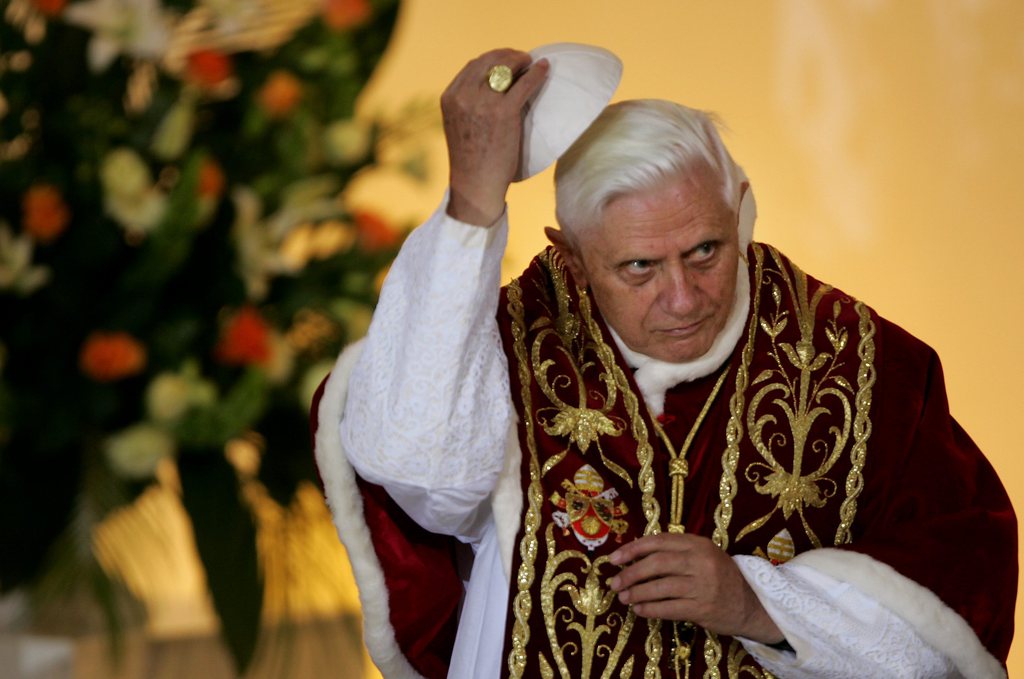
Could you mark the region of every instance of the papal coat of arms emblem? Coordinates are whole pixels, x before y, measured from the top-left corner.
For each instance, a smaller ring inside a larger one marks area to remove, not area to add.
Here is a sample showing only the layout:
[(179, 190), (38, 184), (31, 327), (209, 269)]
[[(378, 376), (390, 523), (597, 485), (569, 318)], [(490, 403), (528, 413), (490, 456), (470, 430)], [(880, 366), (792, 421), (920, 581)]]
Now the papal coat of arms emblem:
[(562, 511), (555, 511), (552, 516), (555, 523), (562, 528), (565, 535), (571, 530), (579, 541), (591, 551), (603, 544), (611, 534), (615, 534), (618, 540), (627, 529), (627, 522), (620, 518), (628, 512), (624, 503), (616, 501), (618, 494), (615, 488), (605, 488), (605, 482), (598, 472), (590, 465), (584, 465), (576, 471), (572, 481), (565, 480), (561, 483), (566, 492), (564, 497), (557, 491), (551, 495), (550, 501)]

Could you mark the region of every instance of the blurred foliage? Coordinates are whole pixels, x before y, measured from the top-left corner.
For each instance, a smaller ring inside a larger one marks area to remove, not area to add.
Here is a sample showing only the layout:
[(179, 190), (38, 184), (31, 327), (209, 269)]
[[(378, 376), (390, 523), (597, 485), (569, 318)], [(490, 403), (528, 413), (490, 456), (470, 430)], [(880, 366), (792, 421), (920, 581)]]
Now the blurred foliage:
[(398, 10), (398, 0), (7, 0), (0, 26), (0, 546), (0, 592), (74, 579), (97, 598), (112, 630), (121, 623), (89, 541), (96, 525), (152, 484), (157, 466), (173, 461), (227, 646), (242, 670), (251, 659), (259, 627), (261, 588), (252, 512), (224, 452), (227, 442), (243, 436), (260, 442), (259, 478), (275, 500), (287, 508), (299, 483), (315, 480), (307, 426), (309, 399), (341, 347), (364, 333), (384, 270), (398, 249), (402, 231), (377, 215), (348, 206), (344, 189), (357, 174), (381, 166), (380, 141), (408, 126), (408, 120), (364, 120), (354, 116), (358, 97), (388, 44)]

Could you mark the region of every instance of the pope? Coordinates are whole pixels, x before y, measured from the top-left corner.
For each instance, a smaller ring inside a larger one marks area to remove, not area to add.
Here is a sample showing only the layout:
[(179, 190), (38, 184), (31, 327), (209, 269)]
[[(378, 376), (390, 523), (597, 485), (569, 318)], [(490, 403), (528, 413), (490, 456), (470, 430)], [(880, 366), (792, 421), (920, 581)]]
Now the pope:
[[(671, 101), (633, 100), (610, 104), (619, 63), (603, 49), (558, 44), (527, 53), (501, 48), (474, 58), (457, 74), (441, 98), (450, 169), (448, 192), (435, 214), (411, 234), (390, 271), (366, 339), (343, 353), (313, 407), (316, 453), (331, 511), (359, 582), (370, 653), (386, 677), (1003, 677), (1012, 631), (1016, 579), (1016, 521), (1008, 497), (989, 463), (949, 413), (939, 360), (930, 348), (855, 298), (805, 273), (775, 248), (753, 240), (755, 209), (751, 185), (706, 114)], [(545, 229), (551, 244), (519, 277), (501, 287), (500, 266), (509, 228), (508, 187), (536, 170), (545, 154), (554, 162), (558, 227)]]

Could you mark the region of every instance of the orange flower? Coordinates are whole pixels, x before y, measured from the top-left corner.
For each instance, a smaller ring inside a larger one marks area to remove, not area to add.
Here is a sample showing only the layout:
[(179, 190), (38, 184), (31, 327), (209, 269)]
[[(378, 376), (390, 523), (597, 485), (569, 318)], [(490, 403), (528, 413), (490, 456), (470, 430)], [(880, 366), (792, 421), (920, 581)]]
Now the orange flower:
[(79, 356), (79, 366), (82, 372), (90, 378), (99, 382), (110, 382), (140, 373), (146, 365), (146, 348), (136, 339), (126, 332), (113, 332), (95, 331), (88, 336), (82, 346)]
[(63, 10), (68, 0), (32, 0), (32, 4), (43, 14), (50, 17), (55, 17)]
[(28, 189), (23, 198), (23, 225), (26, 232), (36, 240), (42, 243), (49, 243), (56, 239), (66, 228), (70, 220), (70, 211), (57, 188), (48, 184), (35, 184)]
[(240, 309), (223, 328), (220, 339), (214, 350), (215, 357), (223, 363), (233, 365), (265, 364), (271, 359), (270, 330), (268, 325), (255, 307), (245, 306)]
[(186, 75), (189, 80), (205, 88), (211, 89), (216, 87), (233, 75), (233, 65), (229, 56), (221, 52), (207, 49), (201, 49), (188, 54)]
[(198, 193), (200, 197), (219, 198), (224, 191), (226, 180), (223, 170), (217, 162), (209, 157), (205, 157), (203, 160), (199, 170), (198, 185)]
[(371, 7), (368, 0), (325, 0), (323, 8), (323, 20), (328, 27), (339, 32), (353, 28), (364, 23), (371, 16)]
[(359, 234), (361, 246), (369, 252), (393, 248), (399, 242), (399, 233), (377, 214), (370, 212), (357, 210), (352, 214)]
[(279, 119), (285, 117), (292, 112), (299, 102), (302, 95), (302, 89), (300, 81), (293, 75), (287, 71), (279, 69), (270, 74), (257, 95), (258, 102), (270, 117)]

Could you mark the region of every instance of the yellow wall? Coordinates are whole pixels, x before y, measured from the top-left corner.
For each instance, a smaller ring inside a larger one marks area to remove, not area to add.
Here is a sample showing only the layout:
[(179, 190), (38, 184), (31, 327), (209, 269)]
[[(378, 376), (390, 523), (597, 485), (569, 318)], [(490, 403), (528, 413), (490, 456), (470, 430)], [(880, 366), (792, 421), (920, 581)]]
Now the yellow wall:
[[(621, 56), (626, 69), (616, 98), (660, 97), (715, 111), (728, 123), (727, 143), (753, 181), (761, 214), (755, 237), (779, 246), (807, 270), (863, 299), (935, 347), (943, 359), (953, 412), (995, 463), (1018, 508), (1024, 507), (1024, 464), (1020, 463), (1015, 421), (1024, 369), (1018, 360), (1024, 284), (1015, 263), (1024, 247), (1024, 202), (1021, 198), (1024, 156), (1024, 4), (1017, 0), (750, 0), (740, 1), (674, 0), (629, 2), (597, 0), (525, 0), (497, 3), (474, 0), (406, 0), (395, 43), (362, 102), (364, 112), (394, 111), (417, 95), (435, 98), (466, 60), (492, 47), (530, 48), (550, 42), (575, 41), (605, 46)], [(510, 200), (514, 231), (506, 272), (517, 273), (544, 243), (540, 227), (553, 223), (551, 171), (514, 188)], [(442, 193), (446, 172), (439, 130), (433, 138), (432, 185), (419, 189), (383, 177), (355, 189), (359, 198), (395, 216), (422, 219)], [(1024, 651), (1018, 642), (1010, 659), (1010, 675), (1024, 670)]]

